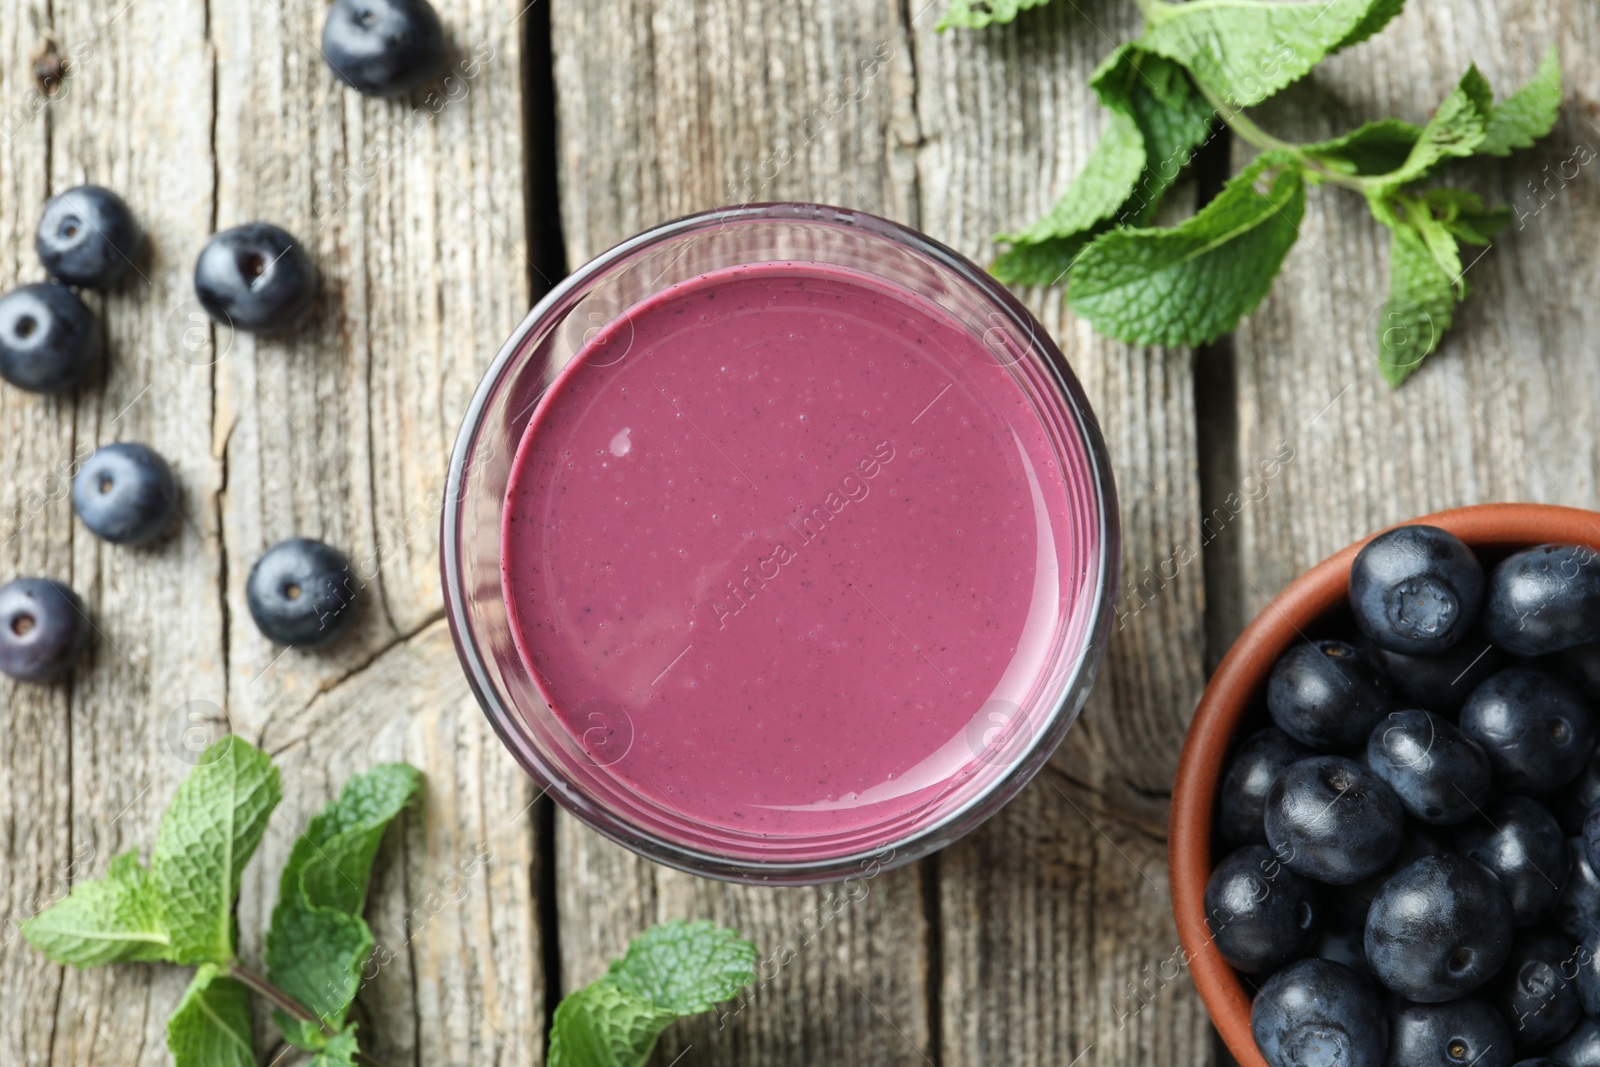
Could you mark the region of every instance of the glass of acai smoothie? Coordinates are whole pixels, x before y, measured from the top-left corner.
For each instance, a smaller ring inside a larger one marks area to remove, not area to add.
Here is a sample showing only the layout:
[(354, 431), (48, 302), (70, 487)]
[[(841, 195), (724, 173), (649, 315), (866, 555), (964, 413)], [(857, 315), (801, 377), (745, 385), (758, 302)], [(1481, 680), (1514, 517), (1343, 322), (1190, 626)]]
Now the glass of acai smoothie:
[(817, 205), (772, 203), (709, 212), (660, 226), (608, 251), (555, 286), (500, 350), (472, 401), (452, 457), (443, 515), (442, 564), (448, 615), (466, 673), (494, 728), (518, 761), (553, 797), (595, 830), (651, 859), (710, 877), (779, 884), (827, 881), (908, 862), (945, 845), (995, 812), (1041, 768), (1078, 715), (1107, 639), (1118, 552), (1115, 494), (1103, 443), (1087, 401), (1056, 345), (1018, 301), (969, 260), (920, 234), (872, 215)]

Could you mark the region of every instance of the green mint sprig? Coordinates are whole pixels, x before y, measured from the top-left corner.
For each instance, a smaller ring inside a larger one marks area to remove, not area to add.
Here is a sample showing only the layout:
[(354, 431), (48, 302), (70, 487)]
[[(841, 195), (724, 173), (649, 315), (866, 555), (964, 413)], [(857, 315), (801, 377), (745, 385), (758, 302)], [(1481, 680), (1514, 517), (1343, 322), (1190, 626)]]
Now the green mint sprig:
[[(1146, 24), (1142, 36), (1117, 48), (1089, 81), (1109, 117), (1100, 141), (1059, 201), (1031, 227), (996, 237), (1006, 245), (991, 267), (997, 278), (1012, 284), (1066, 284), (1069, 305), (1102, 332), (1125, 341), (1149, 344), (1204, 344), (1229, 331), (1264, 298), (1297, 236), (1308, 185), (1333, 185), (1361, 193), (1374, 217), (1390, 230), (1391, 286), (1374, 338), (1381, 374), (1397, 386), (1435, 349), (1466, 293), (1461, 245), (1485, 246), (1512, 215), (1460, 189), (1424, 184), (1453, 160), (1507, 155), (1550, 133), (1559, 111), (1561, 69), (1553, 47), (1531, 81), (1499, 102), (1480, 73), (1471, 67), (1424, 126), (1383, 118), (1334, 139), (1311, 143), (1285, 142), (1262, 129), (1244, 112), (1299, 79), (1329, 55), (1367, 39), (1398, 15), (1405, 0), (1334, 0), (1298, 3), (1263, 0), (1139, 0)], [(1169, 229), (1149, 225), (1163, 196), (1201, 146), (1223, 126), (1261, 153), (1196, 215)], [(951, 0), (939, 27), (980, 27), (1009, 21), (1045, 0)]]
[(632, 939), (625, 956), (613, 962), (605, 975), (563, 999), (554, 1013), (549, 1051), (549, 1067), (642, 1067), (660, 1035), (675, 1019), (711, 1010), (717, 1003), (731, 999), (755, 979), (756, 948), (733, 931), (705, 922), (672, 921), (655, 926)]
[(354, 778), (295, 842), (283, 873), (279, 902), (265, 939), (270, 979), (259, 976), (237, 959), (235, 907), (242, 871), (256, 850), (282, 794), (278, 771), (266, 755), (238, 738), (227, 737), (208, 748), (163, 815), (148, 868), (131, 852), (115, 857), (105, 877), (76, 884), (67, 897), (21, 925), (26, 940), (54, 961), (82, 968), (122, 962), (166, 962), (198, 966), (192, 982), (168, 1023), (168, 1044), (176, 1067), (256, 1067), (249, 995), (260, 994), (278, 1009), (275, 1017), (290, 1043), (315, 1053), (312, 1067), (344, 1067), (373, 1062), (359, 1053), (354, 1027), (346, 1018), (374, 940), (362, 917), (373, 860), (385, 829), (420, 789), (421, 773), (404, 764), (382, 765)]

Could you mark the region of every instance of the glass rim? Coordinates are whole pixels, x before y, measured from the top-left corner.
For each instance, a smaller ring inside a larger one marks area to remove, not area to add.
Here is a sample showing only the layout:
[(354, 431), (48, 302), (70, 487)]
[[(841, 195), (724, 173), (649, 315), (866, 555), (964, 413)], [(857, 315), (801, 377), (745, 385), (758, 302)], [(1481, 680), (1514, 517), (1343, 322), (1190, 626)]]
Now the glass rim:
[[(711, 209), (658, 224), (607, 249), (557, 282), (531, 309), (491, 360), (467, 407), (450, 456), (441, 515), (440, 564), (446, 615), (464, 674), (491, 727), (526, 774), (590, 829), (637, 854), (686, 873), (746, 884), (802, 885), (822, 883), (913, 862), (951, 843), (995, 813), (1039, 773), (1076, 720), (1096, 674), (1107, 642), (1120, 566), (1120, 521), (1108, 450), (1085, 393), (1054, 339), (1010, 291), (962, 254), (920, 232), (868, 212), (808, 202), (765, 202)], [(812, 223), (854, 228), (890, 241), (952, 272), (1025, 333), (1064, 405), (1084, 451), (1097, 510), (1097, 574), (1085, 608), (1091, 612), (1078, 647), (1061, 651), (1072, 656), (1071, 668), (1062, 672), (1062, 692), (1011, 767), (945, 814), (883, 846), (819, 859), (765, 860), (691, 846), (649, 831), (581, 790), (533, 745), (519, 724), (518, 712), (501, 698), (472, 623), (462, 569), (461, 494), (490, 402), (526, 343), (567, 299), (640, 251), (713, 225), (763, 221)]]

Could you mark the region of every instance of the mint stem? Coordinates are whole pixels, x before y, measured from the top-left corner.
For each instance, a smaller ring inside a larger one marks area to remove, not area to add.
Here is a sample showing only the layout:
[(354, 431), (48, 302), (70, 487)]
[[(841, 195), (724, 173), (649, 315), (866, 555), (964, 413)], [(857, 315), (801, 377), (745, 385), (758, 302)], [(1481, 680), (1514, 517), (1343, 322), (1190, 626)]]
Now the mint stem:
[(1262, 151), (1278, 151), (1290, 155), (1300, 167), (1325, 182), (1366, 193), (1369, 183), (1365, 179), (1332, 171), (1305, 155), (1301, 145), (1280, 139), (1266, 131), (1245, 115), (1242, 109), (1232, 107), (1196, 76), (1194, 82), (1220, 119), (1243, 140)]
[[(334, 1031), (314, 1013), (264, 978), (235, 961), (227, 966), (226, 974), (288, 1015), (300, 1021), (315, 1024), (329, 1037), (337, 1036)], [(385, 1067), (381, 1062), (358, 1051), (354, 1056), (355, 1062), (370, 1067)]]

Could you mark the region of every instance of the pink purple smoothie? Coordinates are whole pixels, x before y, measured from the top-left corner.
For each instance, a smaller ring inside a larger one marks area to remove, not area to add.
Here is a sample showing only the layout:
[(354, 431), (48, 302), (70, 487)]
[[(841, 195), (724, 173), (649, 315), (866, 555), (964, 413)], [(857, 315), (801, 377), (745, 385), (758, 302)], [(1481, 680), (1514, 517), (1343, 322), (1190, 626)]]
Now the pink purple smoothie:
[(982, 772), (984, 744), (999, 730), (1024, 731), (1052, 709), (1034, 703), (1089, 606), (1097, 525), (1086, 515), (1090, 466), (1079, 445), (1054, 432), (993, 347), (931, 302), (837, 267), (781, 262), (719, 271), (655, 294), (598, 333), (558, 377), (535, 411), (516, 455), (503, 518), (503, 586), (518, 650), (565, 727), (619, 792), (730, 840), (883, 835), (888, 841)]

